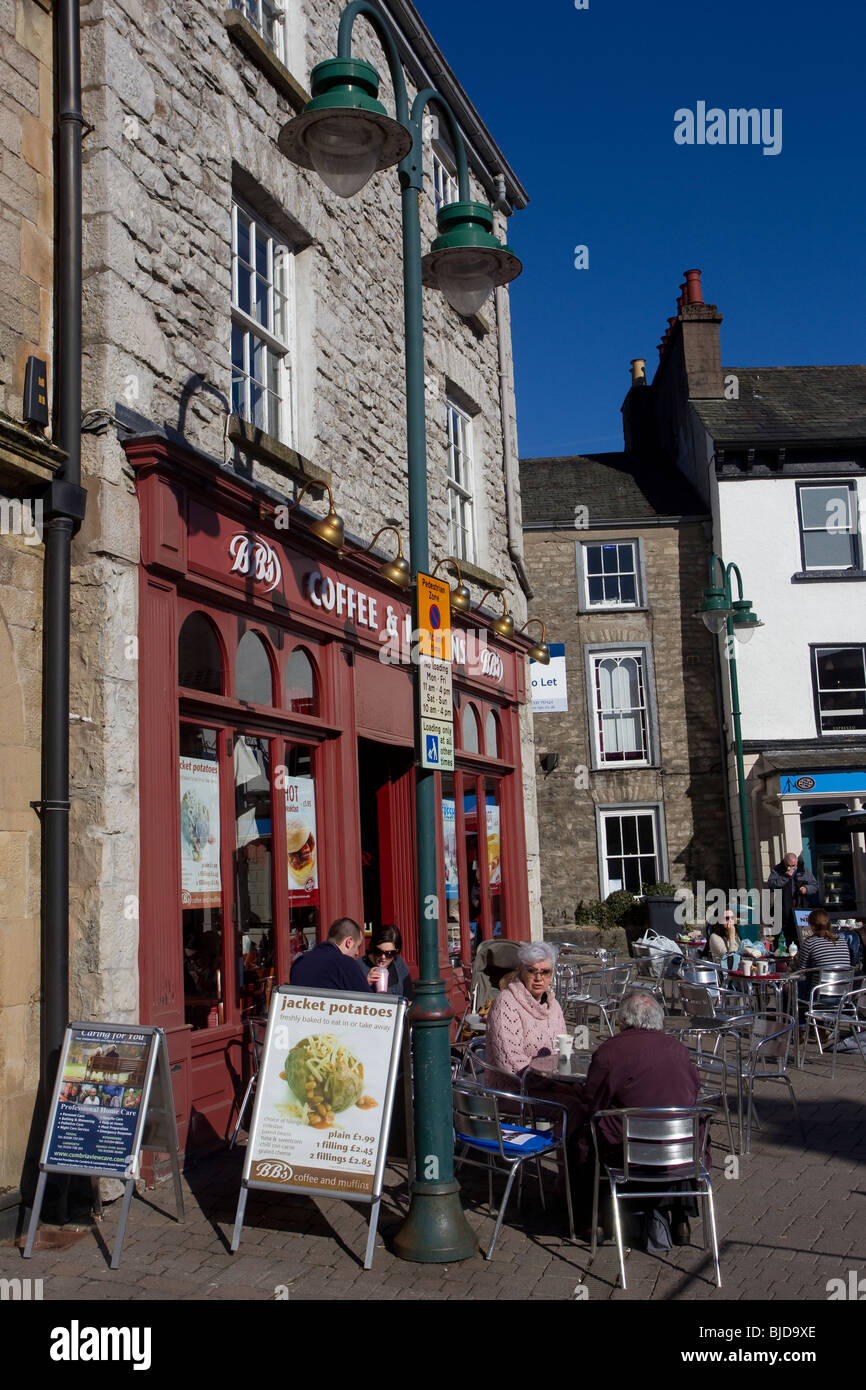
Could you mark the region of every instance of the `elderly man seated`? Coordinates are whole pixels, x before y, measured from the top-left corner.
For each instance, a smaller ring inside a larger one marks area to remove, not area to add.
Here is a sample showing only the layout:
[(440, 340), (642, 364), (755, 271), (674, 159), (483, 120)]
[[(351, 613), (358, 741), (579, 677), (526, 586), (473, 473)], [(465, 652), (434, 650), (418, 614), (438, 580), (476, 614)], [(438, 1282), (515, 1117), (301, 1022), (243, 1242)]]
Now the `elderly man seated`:
[[(590, 1222), (595, 1158), (590, 1128), (591, 1116), (606, 1109), (688, 1107), (696, 1104), (701, 1081), (685, 1046), (674, 1037), (664, 1033), (664, 1014), (661, 1004), (647, 991), (633, 990), (626, 994), (617, 1011), (618, 1034), (603, 1042), (595, 1052), (581, 1098), (583, 1110), (574, 1183), (576, 1205), (588, 1227)], [(598, 1124), (601, 1159), (616, 1164), (622, 1161), (622, 1125), (618, 1119), (607, 1117)], [(689, 1242), (688, 1216), (695, 1213), (694, 1199), (685, 1199), (671, 1209), (672, 1243), (683, 1246)]]

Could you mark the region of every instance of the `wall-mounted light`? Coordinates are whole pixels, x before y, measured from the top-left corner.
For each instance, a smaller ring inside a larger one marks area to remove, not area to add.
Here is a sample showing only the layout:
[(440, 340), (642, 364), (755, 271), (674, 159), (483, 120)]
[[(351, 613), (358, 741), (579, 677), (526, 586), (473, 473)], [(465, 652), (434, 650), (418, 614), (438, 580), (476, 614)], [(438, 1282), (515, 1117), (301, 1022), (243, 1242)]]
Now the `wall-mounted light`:
[(480, 612), (481, 606), (488, 595), (495, 594), (502, 602), (503, 611), (501, 615), (492, 621), (491, 625), (494, 632), (498, 635), (505, 638), (512, 638), (514, 634), (514, 619), (508, 609), (506, 599), (503, 591), (488, 589), (483, 596), (473, 611)]
[(310, 531), (319, 539), (338, 551), (342, 549), (344, 541), (344, 523), (335, 510), (332, 490), (328, 483), (306, 482), (302, 488), (296, 499), (290, 506), (290, 510), (298, 506), (306, 493), (311, 489), (323, 489), (327, 492), (329, 501), (329, 511), (327, 517), (317, 519), (310, 524)]
[(451, 607), (457, 611), (464, 612), (469, 611), (471, 604), (471, 594), (463, 579), (458, 560), (454, 557), (447, 556), (437, 564), (432, 573), (434, 578), (443, 565), (448, 566), (456, 571), (459, 583), (450, 592), (450, 599)]
[(387, 581), (402, 589), (410, 588), (411, 580), (410, 566), (403, 555), (402, 540), (401, 534), (395, 526), (387, 525), (379, 530), (362, 553), (368, 553), (381, 535), (387, 532), (391, 532), (397, 537), (398, 545), (398, 553), (396, 557), (383, 563), (379, 571)]
[(529, 656), (538, 663), (546, 665), (550, 663), (551, 656), (549, 647), (546, 641), (546, 626), (540, 618), (530, 618), (516, 634), (521, 636), (531, 624), (537, 624), (541, 626), (541, 641), (529, 648)]

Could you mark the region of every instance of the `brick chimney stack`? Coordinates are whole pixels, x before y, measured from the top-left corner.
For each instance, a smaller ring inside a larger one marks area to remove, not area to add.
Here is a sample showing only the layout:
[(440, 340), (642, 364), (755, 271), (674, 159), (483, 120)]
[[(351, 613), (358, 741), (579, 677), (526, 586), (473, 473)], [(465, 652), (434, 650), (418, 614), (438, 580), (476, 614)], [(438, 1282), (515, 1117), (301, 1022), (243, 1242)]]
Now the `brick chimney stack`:
[(704, 303), (700, 269), (691, 269), (684, 272), (686, 301), (680, 312), (683, 358), (689, 397), (693, 399), (724, 399), (724, 387), (720, 343), (720, 326), (722, 319), (716, 306)]

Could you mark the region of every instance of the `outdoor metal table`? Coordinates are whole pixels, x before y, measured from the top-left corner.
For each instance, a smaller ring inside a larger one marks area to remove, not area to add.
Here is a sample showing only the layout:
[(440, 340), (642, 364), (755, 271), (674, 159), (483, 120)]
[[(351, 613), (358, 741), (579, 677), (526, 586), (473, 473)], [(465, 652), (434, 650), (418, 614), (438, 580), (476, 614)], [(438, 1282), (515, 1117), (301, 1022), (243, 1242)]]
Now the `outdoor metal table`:
[(530, 1063), (527, 1069), (527, 1074), (532, 1073), (545, 1077), (581, 1084), (585, 1081), (593, 1055), (592, 1051), (574, 1050), (569, 1058), (563, 1060), (556, 1054), (537, 1056)]

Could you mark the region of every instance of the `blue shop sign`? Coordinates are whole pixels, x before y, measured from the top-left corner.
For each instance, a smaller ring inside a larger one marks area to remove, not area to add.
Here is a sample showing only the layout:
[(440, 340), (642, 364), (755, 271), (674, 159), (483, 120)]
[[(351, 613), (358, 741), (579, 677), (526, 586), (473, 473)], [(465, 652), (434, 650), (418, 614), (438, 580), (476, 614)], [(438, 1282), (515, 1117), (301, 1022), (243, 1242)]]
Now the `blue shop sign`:
[(844, 798), (866, 796), (866, 768), (853, 771), (844, 771), (780, 774), (780, 795), (797, 797), (837, 795)]

